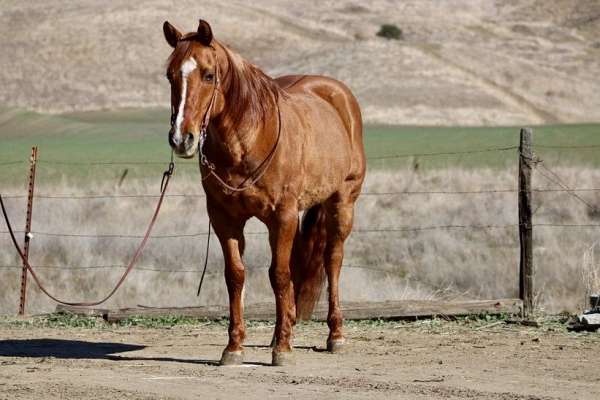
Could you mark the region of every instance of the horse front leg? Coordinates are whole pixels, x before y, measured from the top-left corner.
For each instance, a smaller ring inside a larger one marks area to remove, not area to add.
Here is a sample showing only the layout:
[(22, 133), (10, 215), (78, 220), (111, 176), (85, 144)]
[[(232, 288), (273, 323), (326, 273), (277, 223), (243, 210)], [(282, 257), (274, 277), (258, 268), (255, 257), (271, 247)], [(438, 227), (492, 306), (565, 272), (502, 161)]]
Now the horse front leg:
[(269, 274), (271, 285), (275, 294), (276, 306), (276, 322), (274, 334), (274, 344), (272, 356), (272, 364), (278, 366), (293, 364), (291, 340), (295, 316), (293, 289), (291, 280), (290, 263), (292, 247), (298, 224), (298, 213), (297, 208), (290, 207), (279, 211), (268, 225), (269, 231), (269, 238), (272, 254), (272, 259)]
[(229, 336), (228, 344), (224, 350), (220, 361), (220, 365), (238, 365), (243, 363), (243, 342), (245, 338), (245, 326), (243, 316), (243, 293), (245, 277), (245, 269), (242, 259), (245, 244), (244, 240), (243, 231), (245, 220), (238, 220), (229, 217), (215, 209), (209, 207), (209, 213), (214, 230), (218, 237), (223, 251), (225, 266), (224, 272), (229, 299), (229, 306), (230, 318), (228, 331)]

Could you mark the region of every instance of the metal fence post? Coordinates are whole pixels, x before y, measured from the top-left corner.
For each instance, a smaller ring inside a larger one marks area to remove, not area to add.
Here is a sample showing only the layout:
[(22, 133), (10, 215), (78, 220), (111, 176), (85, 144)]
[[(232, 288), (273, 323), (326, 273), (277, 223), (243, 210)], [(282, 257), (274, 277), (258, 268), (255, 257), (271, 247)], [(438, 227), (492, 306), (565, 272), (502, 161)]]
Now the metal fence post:
[[(37, 156), (37, 146), (33, 146), (31, 151), (29, 180), (28, 189), (27, 208), (25, 229), (24, 244), (23, 250), (25, 259), (28, 260), (31, 235), (31, 225), (33, 201)], [(28, 271), (24, 262), (23, 265), (21, 279), (20, 299), (19, 308), (19, 315), (24, 315), (25, 311), (27, 288), (27, 283)]]

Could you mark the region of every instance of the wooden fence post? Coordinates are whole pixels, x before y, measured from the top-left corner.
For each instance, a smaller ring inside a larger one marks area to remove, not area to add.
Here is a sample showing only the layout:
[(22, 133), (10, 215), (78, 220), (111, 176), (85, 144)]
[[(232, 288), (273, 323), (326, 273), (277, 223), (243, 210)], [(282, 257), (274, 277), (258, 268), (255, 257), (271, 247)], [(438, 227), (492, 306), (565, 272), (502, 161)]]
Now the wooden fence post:
[(532, 187), (531, 183), (533, 155), (532, 146), (532, 132), (531, 128), (523, 128), (520, 132), (519, 161), (519, 190), (518, 195), (519, 217), (520, 259), (519, 280), (519, 296), (523, 303), (523, 311), (524, 317), (529, 317), (533, 311), (533, 277), (534, 273), (533, 258), (533, 232), (531, 198), (532, 198)]
[[(30, 232), (31, 228), (32, 210), (36, 170), (37, 154), (37, 147), (32, 147), (30, 162), (30, 169), (28, 191), (27, 209), (26, 218), (24, 244), (23, 250), (25, 259), (28, 260), (29, 248), (31, 236)], [(19, 308), (19, 315), (24, 315), (25, 311), (27, 288), (27, 283), (28, 271), (24, 262), (23, 265), (21, 279), (21, 284)]]

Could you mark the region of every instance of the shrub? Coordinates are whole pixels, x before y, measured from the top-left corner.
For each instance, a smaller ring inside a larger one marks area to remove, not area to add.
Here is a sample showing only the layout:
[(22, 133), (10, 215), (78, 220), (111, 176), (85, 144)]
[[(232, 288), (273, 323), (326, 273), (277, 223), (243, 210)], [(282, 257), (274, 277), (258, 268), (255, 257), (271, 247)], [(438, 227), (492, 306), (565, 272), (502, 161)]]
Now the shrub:
[(377, 33), (377, 37), (378, 36), (388, 39), (398, 40), (402, 39), (403, 35), (403, 34), (402, 30), (395, 25), (393, 24), (383, 24), (380, 29)]

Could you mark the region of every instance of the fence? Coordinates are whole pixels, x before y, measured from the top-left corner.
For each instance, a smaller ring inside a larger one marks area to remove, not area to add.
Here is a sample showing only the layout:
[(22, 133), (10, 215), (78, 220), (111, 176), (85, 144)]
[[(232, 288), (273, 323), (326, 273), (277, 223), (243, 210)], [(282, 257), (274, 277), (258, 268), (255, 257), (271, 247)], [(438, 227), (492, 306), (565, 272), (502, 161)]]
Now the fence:
[[(522, 129), (519, 146), (493, 147), (459, 151), (383, 155), (369, 158), (369, 161), (407, 158), (447, 156), (516, 151), (519, 157), (518, 185), (514, 188), (505, 188), (458, 190), (404, 190), (366, 191), (361, 194), (365, 197), (430, 196), (463, 196), (509, 194), (515, 194), (518, 200), (519, 212), (518, 221), (513, 224), (447, 224), (418, 226), (402, 225), (383, 227), (358, 227), (353, 230), (354, 235), (364, 235), (400, 232), (413, 232), (447, 230), (463, 230), (467, 231), (518, 228), (519, 232), (520, 252), (519, 275), (519, 296), (523, 301), (524, 313), (528, 315), (534, 310), (534, 299), (533, 228), (538, 227), (600, 227), (600, 224), (533, 223), (532, 193), (566, 193), (594, 212), (599, 210), (578, 193), (599, 192), (600, 188), (571, 188), (563, 182), (560, 176), (547, 167), (534, 154), (533, 148), (574, 149), (600, 147), (600, 146), (559, 146), (533, 145), (531, 129)], [(98, 162), (78, 162), (37, 159), (37, 149), (33, 149), (30, 161), (29, 190), (27, 195), (3, 196), (8, 199), (26, 201), (27, 208), (25, 229), (15, 232), (24, 235), (24, 251), (27, 256), (32, 237), (41, 236), (61, 238), (106, 239), (142, 239), (142, 235), (115, 233), (93, 233), (57, 231), (32, 228), (32, 209), (35, 201), (82, 201), (99, 199), (119, 201), (121, 199), (150, 199), (159, 198), (158, 194), (149, 193), (135, 194), (114, 194), (35, 193), (34, 186), (37, 167), (45, 164), (57, 166), (74, 165), (83, 167), (87, 166), (144, 165), (160, 165), (165, 163), (154, 161), (134, 162), (130, 163), (114, 161)], [(88, 266), (34, 265), (34, 268), (64, 270), (112, 269), (125, 268), (125, 265), (109, 264)], [(0, 265), (0, 269), (22, 269), (19, 305), (19, 314), (25, 313), (27, 286), (27, 269), (17, 265)], [(171, 273), (199, 273), (199, 269), (189, 266), (166, 270), (156, 266), (142, 265), (135, 269), (146, 271), (157, 271)], [(202, 237), (208, 235), (207, 230), (187, 233), (171, 233), (151, 236), (152, 239), (183, 238)], [(533, 169), (556, 188), (534, 188), (532, 184), (532, 173)], [(174, 193), (165, 197), (185, 199), (189, 198), (202, 199), (205, 195), (197, 194)], [(380, 270), (374, 265), (344, 265), (345, 268)], [(257, 236), (267, 235), (266, 231), (249, 231), (244, 235)], [(13, 165), (27, 162), (16, 160), (0, 162), (0, 165)], [(4, 236), (8, 231), (0, 231)]]

